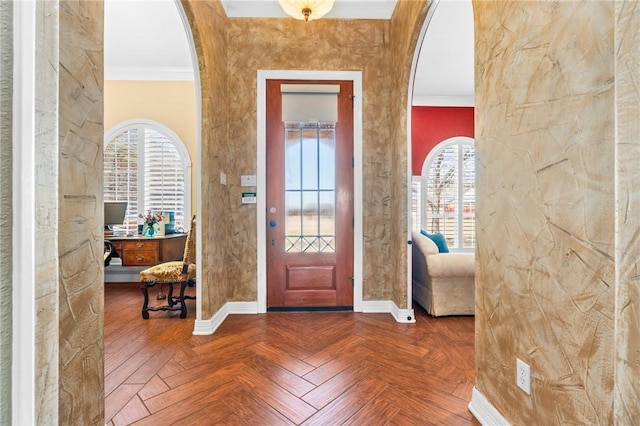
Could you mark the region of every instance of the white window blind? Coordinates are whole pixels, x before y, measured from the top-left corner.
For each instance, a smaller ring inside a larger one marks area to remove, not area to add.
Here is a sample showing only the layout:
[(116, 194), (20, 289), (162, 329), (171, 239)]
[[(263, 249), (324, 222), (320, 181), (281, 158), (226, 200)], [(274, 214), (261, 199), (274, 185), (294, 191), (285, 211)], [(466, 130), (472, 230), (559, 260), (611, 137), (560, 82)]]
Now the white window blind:
[(148, 125), (129, 126), (106, 144), (104, 152), (104, 201), (128, 201), (128, 209), (123, 227), (128, 231), (137, 232), (138, 214), (148, 211), (175, 211), (175, 228), (184, 228), (185, 207), (188, 199), (185, 182), (185, 162), (173, 141), (160, 131)]
[(433, 153), (429, 155), (426, 173), (423, 171), (423, 199), (424, 221), (422, 227), (430, 233), (443, 233), (450, 247), (456, 249), (472, 249), (475, 245), (475, 149), (471, 140), (465, 138), (452, 141), (446, 141), (435, 147)]
[(127, 211), (123, 228), (134, 233), (137, 229), (138, 213), (138, 181), (139, 177), (138, 168), (138, 144), (139, 134), (138, 129), (131, 129), (117, 136), (105, 147), (104, 154), (104, 201), (124, 201), (128, 202)]
[(144, 202), (145, 210), (160, 211), (174, 211), (176, 218), (176, 226), (183, 226), (184, 220), (185, 177), (181, 159), (179, 153), (170, 141), (156, 130), (146, 128), (145, 132), (144, 173)]
[(287, 121), (302, 122), (307, 121), (334, 122), (338, 122), (338, 99), (337, 97), (340, 92), (340, 85), (320, 84), (281, 84), (282, 102), (282, 120)]

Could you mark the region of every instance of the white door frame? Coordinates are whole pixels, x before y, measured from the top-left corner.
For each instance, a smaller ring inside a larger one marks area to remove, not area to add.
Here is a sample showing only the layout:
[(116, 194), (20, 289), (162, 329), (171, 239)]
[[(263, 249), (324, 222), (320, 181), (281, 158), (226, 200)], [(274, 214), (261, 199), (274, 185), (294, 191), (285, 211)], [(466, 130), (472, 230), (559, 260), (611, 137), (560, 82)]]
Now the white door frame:
[(35, 367), (36, 351), (35, 308), (36, 292), (36, 252), (35, 231), (36, 203), (35, 158), (36, 154), (35, 139), (36, 103), (35, 99), (36, 59), (36, 1), (22, 1), (13, 3), (14, 10), (13, 23), (14, 51), (13, 126), (13, 157), (12, 161), (13, 191), (12, 203), (13, 213), (13, 277), (12, 281), (13, 297), (12, 390), (12, 424), (36, 424), (36, 401), (35, 386), (37, 374)]
[(363, 266), (363, 205), (362, 198), (363, 194), (362, 179), (363, 174), (362, 119), (362, 73), (358, 71), (318, 71), (282, 70), (258, 70), (257, 75), (257, 246), (257, 303), (258, 313), (266, 312), (267, 296), (267, 286), (266, 271), (267, 267), (266, 244), (266, 81), (271, 79), (286, 80), (344, 80), (353, 82), (354, 101), (353, 105), (354, 115), (354, 224), (354, 293), (353, 308), (355, 312), (362, 312), (363, 308), (362, 274)]

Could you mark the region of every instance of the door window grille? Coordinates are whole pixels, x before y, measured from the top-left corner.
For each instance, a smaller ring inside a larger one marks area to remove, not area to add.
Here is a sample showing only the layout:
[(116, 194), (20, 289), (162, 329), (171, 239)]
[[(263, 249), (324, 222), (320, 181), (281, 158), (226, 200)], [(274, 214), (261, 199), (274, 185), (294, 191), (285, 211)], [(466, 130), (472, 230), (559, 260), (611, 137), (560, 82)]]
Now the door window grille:
[(336, 198), (336, 181), (335, 158), (336, 152), (335, 123), (317, 122), (295, 122), (287, 121), (285, 125), (285, 251), (306, 253), (335, 252), (336, 242), (336, 221), (335, 216)]

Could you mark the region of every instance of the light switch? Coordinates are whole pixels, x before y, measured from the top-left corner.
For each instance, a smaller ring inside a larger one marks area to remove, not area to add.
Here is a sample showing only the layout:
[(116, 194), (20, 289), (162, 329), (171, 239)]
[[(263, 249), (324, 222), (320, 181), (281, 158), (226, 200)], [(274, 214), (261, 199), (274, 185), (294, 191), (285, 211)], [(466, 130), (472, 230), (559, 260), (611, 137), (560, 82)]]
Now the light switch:
[(220, 172), (220, 184), (225, 185), (226, 185), (227, 181), (227, 177), (225, 173), (224, 172)]
[(245, 187), (250, 186), (248, 187), (255, 186), (257, 185), (256, 175), (241, 175), (241, 186)]

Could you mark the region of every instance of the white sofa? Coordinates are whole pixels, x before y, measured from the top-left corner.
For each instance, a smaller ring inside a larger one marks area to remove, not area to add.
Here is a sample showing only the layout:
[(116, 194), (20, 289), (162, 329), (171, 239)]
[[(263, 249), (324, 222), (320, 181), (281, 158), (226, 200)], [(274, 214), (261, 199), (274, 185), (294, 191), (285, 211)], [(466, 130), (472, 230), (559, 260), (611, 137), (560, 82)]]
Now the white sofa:
[(412, 253), (413, 269), (412, 273), (413, 289), (413, 299), (425, 309), (431, 316), (462, 315), (473, 315), (475, 310), (475, 257), (473, 253), (439, 253), (438, 248), (432, 240), (418, 232), (413, 232), (412, 239)]

